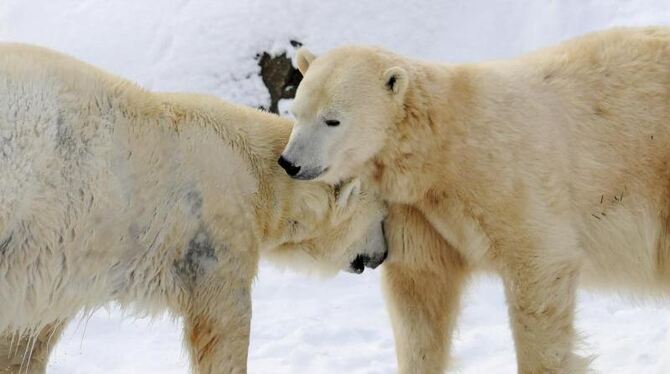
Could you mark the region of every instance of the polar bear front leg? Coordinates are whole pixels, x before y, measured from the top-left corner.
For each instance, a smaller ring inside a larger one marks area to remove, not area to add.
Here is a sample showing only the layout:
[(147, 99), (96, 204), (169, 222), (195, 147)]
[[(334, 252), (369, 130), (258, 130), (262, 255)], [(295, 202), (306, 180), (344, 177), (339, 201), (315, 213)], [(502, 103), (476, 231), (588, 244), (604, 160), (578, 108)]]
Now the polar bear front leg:
[(0, 336), (0, 374), (20, 373), (39, 374), (45, 373), (50, 353), (60, 337), (68, 321), (52, 322), (41, 329), (38, 333), (33, 335), (27, 334), (22, 335), (18, 334), (6, 333)]
[(250, 331), (251, 309), (251, 285), (258, 268), (258, 255), (254, 250), (240, 251), (221, 245), (216, 246), (210, 236), (204, 237), (198, 235), (190, 245), (183, 259), (175, 263), (176, 272), (181, 279), (186, 291), (181, 302), (181, 313), (184, 319), (184, 339), (189, 353), (193, 373), (202, 374), (227, 373), (246, 373)]
[(193, 373), (203, 374), (224, 373), (246, 373), (250, 331), (251, 309), (251, 288), (229, 282), (222, 281), (205, 288), (196, 292), (191, 302), (191, 307), (184, 319), (184, 329), (185, 341), (189, 351)]
[(578, 265), (575, 261), (559, 256), (542, 256), (531, 251), (520, 250), (518, 247), (509, 252), (514, 254), (505, 259), (504, 269), (502, 273), (511, 325), (515, 342), (518, 367), (518, 374), (579, 374), (587, 371), (588, 360), (577, 355), (573, 352), (576, 339), (574, 324), (574, 315), (578, 277)]
[(448, 363), (451, 338), (459, 308), (460, 297), (469, 271), (462, 258), (432, 227), (418, 210), (404, 205), (391, 205), (385, 226), (389, 250), (389, 257), (383, 267), (382, 278), (386, 301), (394, 331), (398, 364), (398, 372), (402, 374), (422, 374), (443, 373)]

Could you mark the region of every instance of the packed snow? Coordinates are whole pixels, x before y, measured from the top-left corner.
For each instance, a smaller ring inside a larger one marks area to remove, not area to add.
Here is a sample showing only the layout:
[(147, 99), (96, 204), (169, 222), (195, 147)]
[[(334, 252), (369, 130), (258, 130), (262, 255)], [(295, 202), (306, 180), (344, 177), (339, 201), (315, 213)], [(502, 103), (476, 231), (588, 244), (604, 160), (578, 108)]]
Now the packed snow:
[[(39, 44), (63, 51), (155, 90), (207, 92), (231, 101), (254, 106), (267, 105), (269, 96), (260, 78), (255, 55), (263, 51), (295, 53), (289, 40), (298, 40), (318, 53), (348, 42), (381, 45), (407, 55), (435, 60), (458, 62), (511, 57), (579, 34), (616, 25), (670, 24), (670, 3), (666, 0), (640, 0), (632, 2), (615, 2), (607, 0), (521, 1), (494, 2), (486, 0), (434, 1), (288, 0), (209, 0), (115, 1), (95, 0), (1, 0), (0, 5), (0, 40)], [(249, 364), (249, 373), (393, 373), (396, 367), (392, 332), (379, 287), (379, 272), (367, 272), (361, 276), (342, 274), (326, 281), (277, 270), (263, 263), (253, 294), (254, 309)], [(48, 373), (188, 373), (188, 359), (181, 343), (180, 323), (168, 316), (148, 320), (125, 314), (112, 305), (72, 323), (54, 351)], [(582, 292), (579, 297), (578, 326), (584, 336), (582, 354), (595, 356), (593, 367), (602, 373), (670, 373), (670, 347), (670, 304), (666, 301), (636, 301)], [(501, 285), (495, 278), (476, 278), (466, 294), (453, 348), (454, 363), (450, 373), (514, 373), (516, 363)]]

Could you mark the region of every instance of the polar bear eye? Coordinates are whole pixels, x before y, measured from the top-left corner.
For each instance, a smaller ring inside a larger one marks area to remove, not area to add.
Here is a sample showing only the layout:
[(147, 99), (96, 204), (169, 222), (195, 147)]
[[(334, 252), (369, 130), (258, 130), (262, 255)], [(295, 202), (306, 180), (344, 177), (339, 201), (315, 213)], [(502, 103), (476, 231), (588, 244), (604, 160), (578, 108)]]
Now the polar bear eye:
[(338, 126), (340, 123), (340, 121), (336, 120), (325, 120), (325, 124), (328, 126), (333, 127)]

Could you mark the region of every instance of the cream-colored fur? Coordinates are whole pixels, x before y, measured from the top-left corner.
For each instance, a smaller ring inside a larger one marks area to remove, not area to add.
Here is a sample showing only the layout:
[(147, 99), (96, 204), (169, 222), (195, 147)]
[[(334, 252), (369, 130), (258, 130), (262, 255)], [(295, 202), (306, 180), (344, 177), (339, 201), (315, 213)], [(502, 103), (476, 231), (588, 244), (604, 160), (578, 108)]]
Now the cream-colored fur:
[(110, 301), (143, 313), (169, 311), (184, 318), (184, 337), (195, 373), (245, 373), (251, 313), (250, 289), (257, 270), (259, 254), (295, 265), (298, 258), (302, 265), (332, 273), (348, 266), (360, 254), (374, 255), (384, 250), (381, 223), (384, 207), (356, 180), (335, 188), (323, 183), (296, 182), (285, 176), (275, 162), (288, 139), (292, 123), (279, 117), (200, 95), (151, 93), (73, 59), (42, 48), (3, 43), (0, 47), (0, 265), (0, 372), (43, 372), (49, 352), (66, 322), (82, 311), (90, 311)]
[[(387, 201), (408, 207), (392, 206), (388, 224), (390, 255), (385, 271), (385, 287), (396, 336), (401, 373), (441, 373), (447, 365), (447, 352), (459, 295), (470, 268), (497, 271), (504, 283), (520, 373), (582, 373), (589, 362), (573, 353), (577, 335), (573, 325), (576, 287), (580, 284), (652, 294), (668, 293), (670, 283), (670, 28), (653, 28), (623, 28), (589, 34), (554, 47), (510, 60), (458, 65), (435, 64), (408, 59), (380, 49), (352, 46), (339, 48), (314, 59), (304, 52), (297, 56), (304, 75), (293, 106), (297, 121), (283, 157), (298, 166), (322, 172), (316, 178), (331, 182), (357, 175), (375, 183)], [(313, 138), (325, 115), (341, 124)], [(325, 146), (321, 150), (309, 147), (312, 142)]]

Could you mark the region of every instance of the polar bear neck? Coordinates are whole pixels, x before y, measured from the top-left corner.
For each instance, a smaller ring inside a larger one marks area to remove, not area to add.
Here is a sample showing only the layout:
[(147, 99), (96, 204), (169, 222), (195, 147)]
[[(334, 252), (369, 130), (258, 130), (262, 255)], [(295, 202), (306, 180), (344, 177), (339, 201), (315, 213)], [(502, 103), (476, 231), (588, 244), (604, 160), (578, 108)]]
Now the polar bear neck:
[(455, 158), (450, 156), (453, 142), (458, 141), (463, 125), (458, 111), (469, 105), (471, 85), (467, 70), (455, 66), (423, 64), (414, 61), (406, 66), (411, 79), (405, 98), (404, 111), (398, 115), (390, 130), (385, 146), (365, 167), (364, 173), (377, 183), (386, 200), (402, 203), (415, 203), (444, 178), (445, 171), (449, 171)]
[[(304, 234), (295, 228), (300, 222), (315, 221), (324, 216), (330, 205), (330, 188), (323, 183), (309, 183), (292, 180), (278, 166), (276, 161), (288, 140), (291, 129), (291, 122), (278, 116), (257, 110), (228, 103), (214, 97), (188, 94), (161, 94), (166, 109), (165, 115), (168, 119), (167, 126), (173, 127), (181, 136), (202, 139), (197, 142), (197, 148), (206, 147), (207, 138), (215, 137), (216, 143), (206, 149), (194, 149), (199, 154), (205, 152), (211, 160), (209, 164), (230, 163), (233, 158), (239, 166), (233, 175), (228, 170), (227, 184), (243, 183), (238, 188), (242, 196), (249, 196), (239, 208), (237, 218), (248, 217), (240, 231), (253, 231), (253, 237), (261, 241), (255, 244), (260, 248), (270, 248), (296, 241), (296, 234)], [(218, 175), (224, 175), (227, 171), (220, 171)], [(249, 185), (253, 185), (253, 189), (244, 189)], [(235, 203), (241, 203), (243, 199), (238, 199)]]

